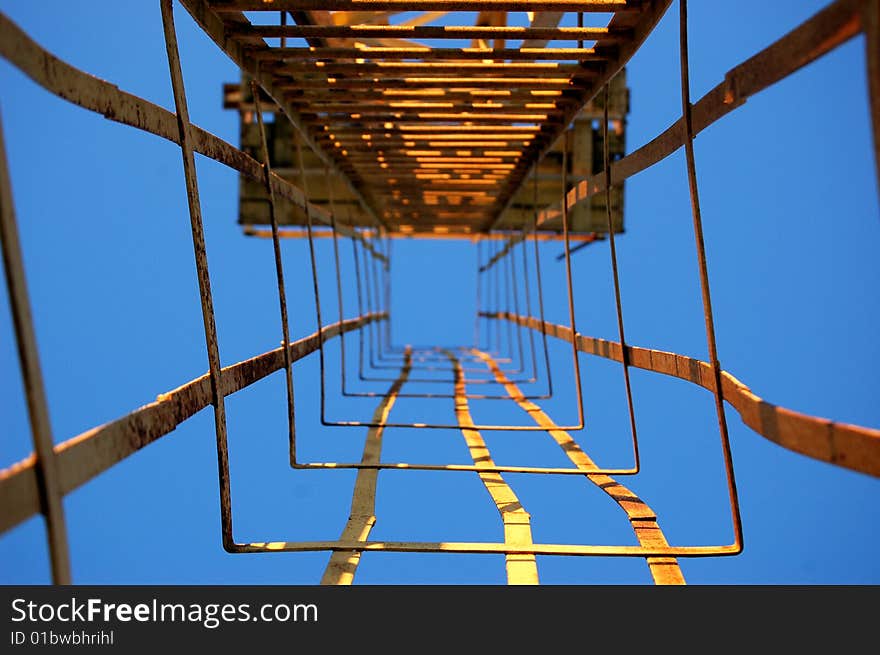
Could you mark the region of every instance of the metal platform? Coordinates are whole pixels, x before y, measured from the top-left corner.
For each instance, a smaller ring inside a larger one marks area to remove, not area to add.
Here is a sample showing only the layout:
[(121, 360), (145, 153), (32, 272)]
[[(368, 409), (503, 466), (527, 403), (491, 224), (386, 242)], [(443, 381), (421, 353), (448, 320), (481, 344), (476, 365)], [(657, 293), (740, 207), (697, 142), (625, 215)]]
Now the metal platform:
[[(622, 66), (659, 17), (659, 4), (632, 1), (579, 3), (579, 11), (529, 11), (536, 3), (479, 3), (499, 9), (457, 12), (475, 5), (448, 2), (334, 3), (341, 11), (314, 10), (309, 2), (210, 2), (201, 4), (202, 25), (248, 74), (259, 74), (274, 172), (308, 191), (313, 204), (329, 208), (331, 193), (341, 222), (368, 227), (380, 224), (390, 233), (404, 235), (471, 236), (489, 229), (518, 230), (580, 180), (602, 171), (602, 87), (611, 79), (609, 115), (613, 122), (610, 147), (613, 161), (623, 156), (629, 95)], [(259, 140), (251, 93), (246, 82), (224, 86), (224, 106), (241, 112), (241, 149), (255, 153)], [(260, 184), (241, 177), (239, 222), (247, 226), (269, 225), (266, 193)], [(569, 220), (572, 234), (607, 233), (604, 194), (573, 209)], [(307, 216), (291, 202), (278, 207), (279, 225), (304, 226)], [(612, 190), (614, 230), (623, 231), (623, 185)], [(566, 141), (561, 134), (571, 125), (566, 189), (560, 173)], [(302, 145), (304, 181), (296, 160), (296, 144)], [(541, 226), (547, 232), (560, 232), (559, 220)], [(360, 6), (388, 7), (380, 11), (353, 11)], [(275, 119), (280, 112), (294, 120)], [(565, 2), (543, 4), (567, 8)]]

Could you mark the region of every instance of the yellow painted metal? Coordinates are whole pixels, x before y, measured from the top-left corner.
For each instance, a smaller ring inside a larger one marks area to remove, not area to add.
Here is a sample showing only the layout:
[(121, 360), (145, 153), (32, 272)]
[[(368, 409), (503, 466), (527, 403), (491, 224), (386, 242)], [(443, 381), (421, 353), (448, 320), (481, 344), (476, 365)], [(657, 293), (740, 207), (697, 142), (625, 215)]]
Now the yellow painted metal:
[[(516, 384), (510, 381), (490, 355), (483, 351), (475, 349), (471, 353), (481, 358), (492, 372), (496, 380), (503, 385), (513, 401), (517, 403), (536, 423), (546, 428), (548, 433), (560, 447), (573, 464), (583, 471), (587, 479), (614, 500), (626, 514), (640, 544), (646, 548), (667, 547), (668, 543), (659, 525), (655, 514), (647, 504), (626, 487), (607, 474), (598, 474), (590, 471), (595, 470), (596, 465), (567, 431), (558, 428), (551, 418), (536, 404), (526, 399)], [(664, 585), (677, 584), (684, 584), (684, 579), (675, 557), (647, 557), (646, 560), (655, 583)]]
[[(503, 522), (505, 543), (517, 547), (530, 546), (532, 542), (530, 516), (524, 508), (513, 490), (506, 482), (500, 472), (479, 472), (479, 476), (494, 502)], [(450, 351), (446, 352), (454, 367), (455, 414), (475, 466), (489, 468), (494, 467), (495, 463), (482, 436), (475, 426), (468, 404), (465, 379), (459, 359)], [(534, 554), (515, 554), (509, 553), (505, 555), (508, 584), (520, 585), (539, 584), (536, 560)]]
[[(364, 468), (359, 470), (356, 478), (349, 518), (339, 540), (366, 541), (376, 520), (375, 511), (375, 501), (379, 469)], [(405, 351), (405, 359), (400, 374), (378, 406), (372, 418), (372, 422), (380, 425), (369, 429), (361, 462), (365, 464), (376, 464), (381, 460), (382, 440), (385, 423), (395, 403), (397, 395), (408, 377), (412, 366), (411, 349)], [(358, 551), (339, 551), (332, 554), (320, 584), (331, 585), (351, 585), (362, 554)]]

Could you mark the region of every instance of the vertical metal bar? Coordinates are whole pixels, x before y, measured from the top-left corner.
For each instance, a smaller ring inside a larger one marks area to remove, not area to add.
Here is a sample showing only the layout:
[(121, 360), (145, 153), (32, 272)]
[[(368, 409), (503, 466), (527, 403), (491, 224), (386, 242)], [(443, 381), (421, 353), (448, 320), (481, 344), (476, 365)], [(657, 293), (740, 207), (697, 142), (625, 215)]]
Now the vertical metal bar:
[[(491, 279), (494, 291), (493, 299), (494, 313), (501, 313), (499, 269), (496, 261), (496, 265), (491, 268)], [(496, 324), (495, 335), (496, 339), (494, 352), (501, 356), (502, 352), (502, 337), (500, 320)], [(492, 253), (493, 258), (497, 253), (496, 245), (500, 247), (500, 244), (490, 243), (496, 252)]]
[[(514, 252), (516, 246), (512, 246), (505, 257), (507, 260), (507, 267), (509, 275), (509, 283), (510, 287), (508, 296), (512, 299), (512, 309), (515, 314), (519, 316), (519, 302), (518, 295), (519, 291), (518, 278), (516, 270), (516, 262)], [(519, 363), (519, 371), (522, 372), (526, 370), (526, 361), (523, 344), (522, 333), (523, 328), (518, 322), (515, 326), (517, 338), (517, 345), (520, 362)], [(527, 383), (536, 382), (536, 369), (533, 365), (530, 379), (521, 381)], [(534, 358), (534, 351), (531, 356)], [(508, 321), (509, 325), (513, 322)]]
[(314, 297), (316, 315), (319, 350), (320, 384), (320, 415), (322, 424), (327, 424), (325, 415), (326, 401), (326, 381), (323, 326), (318, 276), (313, 233), (313, 221), (310, 209), (310, 196), (301, 144), (298, 138), (296, 142), (297, 164), (301, 173), (302, 186), (305, 203), (305, 211), (307, 219), (307, 229)]
[(603, 153), (605, 188), (606, 211), (615, 297), (617, 318), (621, 348), (621, 359), (624, 378), (633, 449), (634, 465), (634, 473), (640, 469), (640, 458), (636, 423), (629, 370), (629, 352), (626, 344), (617, 257), (615, 235), (612, 217), (611, 198), (611, 179), (609, 135), (608, 125), (609, 121), (609, 88), (610, 84), (606, 84), (604, 90), (603, 133)]
[(175, 104), (187, 194), (195, 261), (197, 272), (210, 376), (210, 383), (214, 412), (219, 474), (222, 542), (225, 549), (230, 550), (234, 545), (232, 526), (226, 419), (224, 397), (222, 390), (220, 357), (217, 336), (197, 179), (190, 132), (190, 124), (173, 15), (172, 0), (160, 0), (167, 54)]
[[(518, 315), (520, 314), (519, 295), (519, 276), (517, 271), (515, 253), (517, 246), (515, 245), (511, 247), (510, 254), (513, 284), (514, 312)], [(528, 382), (536, 382), (538, 379), (538, 372), (536, 352), (534, 344), (534, 335), (532, 330), (526, 329), (529, 342), (530, 350), (531, 376)], [(528, 282), (526, 279), (524, 285), (527, 294), (528, 286)], [(524, 329), (518, 322), (517, 325), (520, 329)], [(525, 277), (526, 271), (524, 268), (523, 274)]]
[[(337, 226), (334, 199), (332, 188), (333, 184), (328, 184), (329, 206), (331, 223), (336, 278), (338, 313), (340, 322), (344, 320), (344, 313), (343, 290), (341, 278), (341, 270), (339, 252)], [(347, 396), (346, 373), (346, 347), (345, 349), (344, 331), (340, 331), (340, 338), (341, 350), (340, 357), (341, 377), (342, 393)], [(329, 180), (329, 169), (325, 166), (325, 178)]]
[(873, 133), (876, 173), (878, 185), (878, 192), (880, 192), (880, 4), (871, 1), (864, 3), (863, 14), (863, 27), (865, 34), (867, 75), (868, 79), (869, 103)]
[[(352, 251), (355, 269), (358, 311), (358, 315), (364, 315), (363, 291), (360, 268), (360, 260), (358, 252), (358, 241), (352, 236)], [(358, 367), (359, 379), (363, 381), (366, 380), (363, 363), (364, 359), (363, 355), (364, 351), (364, 329), (363, 325), (358, 331), (359, 337), (359, 344)]]
[[(378, 287), (375, 280), (375, 260), (371, 257), (365, 248), (362, 253), (364, 258), (363, 262), (365, 274), (364, 280), (367, 290), (367, 295), (368, 303), (372, 311), (378, 312), (382, 311), (380, 298), (378, 292)], [(377, 368), (377, 358), (381, 358), (381, 326), (375, 325), (371, 330), (371, 335), (369, 355), (369, 360), (371, 368)]]
[(577, 335), (574, 304), (571, 259), (570, 234), (568, 203), (568, 152), (570, 148), (571, 131), (566, 129), (563, 139), (562, 176), (563, 197), (562, 202), (562, 216), (567, 287), (567, 299), (571, 331), (571, 342), (573, 357), (574, 380), (577, 397), (578, 415), (578, 425), (583, 428), (584, 420), (584, 411), (579, 359), (577, 345)]
[[(553, 393), (552, 370), (549, 357), (549, 347), (547, 335), (544, 305), (543, 288), (539, 250), (539, 243), (537, 234), (537, 230), (533, 230), (534, 261), (535, 259), (537, 293), (543, 347), (548, 376), (548, 395), (552, 397)], [(533, 175), (533, 203), (534, 219), (536, 223), (538, 219), (537, 197), (538, 199), (538, 187), (537, 168)]]
[[(368, 252), (366, 248), (362, 248), (363, 266), (364, 276), (363, 280), (366, 293), (366, 300), (368, 308), (370, 312), (380, 312), (381, 310), (379, 298), (375, 294), (376, 287), (373, 280), (374, 269)], [(381, 326), (371, 324), (369, 332), (369, 338), (368, 342), (369, 364), (371, 368), (377, 369), (376, 353), (380, 351), (381, 347)]]
[[(380, 283), (378, 274), (376, 268), (376, 259), (365, 251), (364, 254), (364, 265), (367, 276), (366, 278), (372, 294), (372, 298), (375, 302), (375, 312), (383, 312), (383, 299), (380, 290)], [(376, 324), (374, 330), (374, 342), (371, 346), (370, 357), (371, 366), (376, 367), (383, 358), (383, 334), (384, 330), (383, 326)], [(374, 248), (379, 252), (381, 240), (377, 237), (375, 240)], [(374, 359), (374, 346), (375, 348), (375, 362)]]
[[(502, 265), (505, 270), (498, 272), (502, 279), (503, 289), (503, 300), (506, 314), (511, 311), (511, 293), (512, 287), (511, 282), (510, 251), (508, 250), (502, 257), (498, 264), (500, 269)], [(512, 360), (515, 350), (515, 346), (513, 338), (514, 330), (514, 326), (511, 321), (504, 321), (507, 328), (507, 343), (510, 350)], [(518, 355), (519, 360), (516, 368), (511, 372), (518, 373), (524, 371), (522, 345), (520, 338), (518, 345), (519, 346)]]
[[(524, 296), (527, 316), (532, 316), (531, 293), (529, 279), (528, 260), (526, 251), (527, 249), (525, 243), (519, 244), (522, 256)], [(538, 369), (534, 334), (534, 330), (528, 329), (527, 332), (530, 346), (532, 365), (532, 369), (537, 380)], [(518, 306), (514, 310), (519, 313)]]
[[(364, 259), (363, 262), (365, 274), (365, 282), (368, 293), (368, 301), (373, 311), (379, 313), (383, 312), (381, 296), (379, 292), (379, 285), (377, 280), (376, 265), (375, 259), (366, 249), (362, 251)], [(377, 324), (371, 331), (372, 338), (370, 344), (370, 366), (373, 368), (379, 368), (378, 364), (383, 355), (382, 348), (382, 338), (383, 327)]]
[[(280, 23), (282, 27), (287, 25), (287, 11), (280, 11)], [(286, 47), (286, 37), (281, 35), (280, 40), (280, 46), (282, 49)]]
[(680, 64), (682, 108), (687, 137), (685, 148), (688, 180), (696, 246), (707, 342), (715, 389), (714, 394), (716, 410), (723, 451), (728, 489), (732, 512), (735, 545), (742, 549), (742, 525), (727, 424), (724, 410), (721, 374), (722, 369), (719, 361), (710, 293), (708, 272), (696, 174), (694, 149), (693, 144), (692, 105), (690, 101), (687, 21), (687, 0), (679, 0), (680, 16)]
[(474, 335), (473, 340), (474, 348), (478, 348), (481, 346), (480, 341), (480, 326), (481, 298), (482, 274), (480, 269), (481, 265), (482, 244), (482, 240), (479, 236), (476, 241), (475, 249), (476, 263), (476, 276), (475, 281), (476, 291), (474, 329)]
[[(378, 261), (375, 257), (371, 257), (368, 262), (372, 271), (372, 278), (374, 293), (377, 305), (378, 312), (387, 312), (387, 298), (384, 293), (382, 275), (383, 266), (379, 265)], [(383, 340), (384, 326), (377, 325), (377, 361), (383, 359), (384, 355)]]
[[(529, 266), (528, 265), (527, 242), (525, 238), (521, 244), (523, 270), (524, 288), (526, 304), (526, 312), (528, 316), (533, 316), (532, 310)], [(546, 341), (546, 335), (544, 335), (544, 363), (548, 381), (547, 391), (541, 397), (547, 399), (552, 397), (552, 375), (550, 369), (549, 354)], [(531, 346), (533, 361), (533, 368), (536, 373), (536, 378), (538, 368), (537, 364), (536, 349), (534, 343), (534, 330), (529, 329), (528, 332)], [(526, 217), (523, 216), (523, 224), (525, 227)]]
[[(280, 311), (286, 388), (289, 441), (289, 457), (291, 465), (296, 465), (295, 420), (294, 393), (292, 374), (292, 360), (290, 350), (290, 342), (289, 321), (278, 225), (276, 202), (271, 180), (271, 163), (260, 99), (260, 88), (255, 80), (251, 80), (251, 87), (260, 135), (261, 155), (263, 160), (264, 180), (269, 201), (269, 209)], [(344, 331), (340, 331), (340, 337), (344, 339)]]
[[(584, 24), (584, 15), (583, 11), (577, 11), (577, 24), (578, 28), (583, 28)], [(578, 44), (577, 48), (582, 49), (584, 46), (584, 40), (579, 38), (577, 42)]]
[[(510, 312), (512, 308), (514, 313), (519, 314), (518, 308), (517, 289), (515, 282), (513, 247), (512, 247), (504, 254), (505, 278), (505, 301), (506, 311)], [(513, 341), (512, 334), (515, 333), (517, 338), (517, 350), (519, 359), (518, 368), (508, 371), (514, 373), (520, 373), (525, 371), (525, 359), (522, 338), (522, 326), (517, 323), (515, 325), (510, 321), (506, 321), (508, 328), (508, 340), (510, 344), (511, 350), (513, 350)], [(519, 380), (527, 383), (535, 381), (533, 372), (531, 380)]]
[(386, 238), (386, 260), (384, 264), (385, 278), (385, 293), (387, 318), (385, 319), (384, 330), (387, 345), (390, 350), (393, 343), (391, 318), (392, 304), (392, 272), (391, 268), (392, 262), (392, 239), (388, 235)]
[(71, 585), (71, 573), (63, 501), (56, 462), (47, 400), (40, 366), (38, 349), (26, 282), (24, 262), (19, 238), (2, 126), (0, 121), (0, 245), (11, 311), (35, 454), (35, 469), (41, 507), (46, 520), (47, 539), (53, 582), (59, 585)]

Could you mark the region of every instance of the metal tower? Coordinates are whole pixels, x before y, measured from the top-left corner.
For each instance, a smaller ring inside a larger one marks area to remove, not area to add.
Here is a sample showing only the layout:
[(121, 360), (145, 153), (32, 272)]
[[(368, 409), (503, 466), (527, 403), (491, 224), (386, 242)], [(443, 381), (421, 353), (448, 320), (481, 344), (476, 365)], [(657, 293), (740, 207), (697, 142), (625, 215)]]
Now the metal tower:
[[(683, 584), (678, 558), (737, 555), (744, 546), (725, 402), (757, 433), (786, 449), (873, 476), (880, 476), (880, 431), (801, 414), (767, 402), (722, 368), (717, 349), (693, 143), (696, 135), (767, 88), (860, 34), (865, 34), (875, 154), (880, 148), (880, 5), (870, 0), (838, 0), (728, 73), (720, 84), (695, 101), (690, 97), (686, 0), (678, 2), (681, 116), (642, 147), (625, 154), (625, 128), (629, 102), (624, 68), (672, 4), (671, 0), (484, 0), (479, 3), (443, 0), (179, 0), (200, 27), (241, 70), (242, 82), (225, 85), (223, 102), (240, 114), (240, 147), (229, 143), (190, 122), (171, 0), (160, 0), (175, 111), (153, 104), (58, 59), (0, 13), (0, 55), (47, 91), (106, 118), (180, 144), (210, 371), (131, 413), (53, 446), (3, 141), (0, 133), (0, 235), (35, 453), (0, 472), (0, 532), (40, 512), (45, 516), (55, 582), (71, 582), (62, 497), (166, 434), (204, 408), (212, 407), (216, 436), (223, 546), (230, 553), (331, 551), (322, 583), (351, 584), (363, 554), (377, 551), (505, 554), (509, 583), (538, 583), (538, 555), (616, 556), (642, 558), (657, 584)], [(709, 361), (632, 345), (626, 340), (616, 249), (624, 227), (623, 186), (628, 179), (681, 149), (685, 155)], [(290, 465), (293, 469), (358, 470), (349, 516), (336, 539), (317, 535), (313, 541), (239, 541), (234, 537), (225, 398), (276, 372), (286, 378)], [(653, 510), (620, 479), (640, 472), (638, 431), (629, 374), (633, 367), (708, 389), (713, 398), (733, 536), (731, 543), (699, 545), (669, 543)], [(239, 220), (246, 236), (273, 240), (283, 346), (221, 368), (194, 153), (218, 161), (239, 173)], [(472, 344), (395, 344), (391, 330), (390, 275), (394, 239), (470, 239), (477, 252), (478, 305)], [(502, 519), (504, 540), (492, 543), (371, 540), (381, 470), (435, 470), (479, 477)], [(638, 545), (535, 543), (528, 512), (504, 477), (507, 473), (578, 476), (600, 489), (622, 510)], [(633, 465), (613, 468), (591, 458), (577, 439), (585, 425), (579, 365), (582, 354), (620, 363), (628, 409)], [(368, 429), (360, 462), (304, 462), (298, 458), (293, 363), (313, 354), (320, 359), (321, 413), (323, 424)], [(571, 252), (597, 240), (608, 240), (616, 300), (618, 341), (607, 341), (577, 332)], [(413, 430), (459, 429), (473, 464), (389, 462), (382, 455), (383, 431), (390, 427)], [(341, 373), (343, 394), (377, 399), (374, 415), (337, 420), (325, 413), (328, 341), (347, 338), (357, 351), (358, 379), (382, 391), (355, 391)], [(309, 336), (290, 334), (282, 253), (284, 239), (307, 239), (319, 330)], [(563, 468), (496, 463), (482, 435), (488, 431), (523, 431), (554, 440), (571, 464)], [(547, 341), (560, 339), (570, 348), (577, 422), (560, 426), (538, 403), (554, 393)], [(568, 325), (545, 321), (539, 241), (561, 242), (567, 282)], [(395, 421), (393, 409), (398, 398), (448, 398), (450, 419), (440, 423)], [(320, 295), (314, 241), (333, 240), (337, 294), (329, 299)], [(471, 415), (472, 403), (508, 402), (521, 419), (511, 425), (479, 425)], [(323, 323), (321, 307), (336, 302), (340, 316), (352, 315), (343, 302), (343, 282), (357, 289), (357, 314), (333, 324)], [(453, 393), (413, 390), (415, 381), (451, 384)], [(355, 279), (342, 280), (341, 257), (350, 258)]]

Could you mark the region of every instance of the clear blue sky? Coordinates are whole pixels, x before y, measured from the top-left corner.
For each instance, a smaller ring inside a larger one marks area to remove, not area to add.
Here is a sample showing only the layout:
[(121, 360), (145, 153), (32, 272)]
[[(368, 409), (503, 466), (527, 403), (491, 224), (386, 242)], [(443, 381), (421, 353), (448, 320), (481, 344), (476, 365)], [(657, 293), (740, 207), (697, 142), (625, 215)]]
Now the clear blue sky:
[[(880, 346), (877, 342), (880, 214), (866, 98), (864, 40), (860, 37), (762, 94), (699, 136), (696, 149), (721, 362), (767, 401), (799, 411), (873, 427), (880, 425)], [(24, 254), (55, 437), (58, 442), (130, 411), (207, 370), (179, 148), (156, 137), (112, 123), (50, 95), (0, 61), (0, 100)], [(65, 498), (74, 577), (76, 583), (317, 583), (329, 554), (227, 555), (220, 546), (215, 450), (211, 412), (205, 410), (175, 431)], [(739, 558), (682, 560), (682, 571), (691, 583), (879, 583), (880, 567), (876, 555), (879, 481), (783, 450), (746, 428), (733, 410), (728, 411), (747, 547)], [(626, 185), (626, 234), (617, 242), (629, 342), (706, 358), (683, 154), (679, 152)], [(283, 375), (277, 374), (228, 399), (236, 539), (240, 541), (337, 539), (347, 517), (354, 471), (291, 471), (287, 465)], [(656, 510), (671, 543), (727, 543), (731, 538), (712, 397), (681, 381), (636, 370), (632, 373), (643, 454), (643, 474), (625, 482)], [(173, 108), (158, 3), (1, 1), (0, 8), (58, 57), (163, 106)], [(201, 157), (198, 162), (223, 364), (276, 348), (280, 338), (270, 241), (243, 238), (237, 225), (237, 174)], [(394, 243), (395, 340), (462, 344), (470, 339), (474, 252), (470, 243)], [(501, 539), (501, 520), (476, 475), (383, 471), (379, 481), (376, 539), (497, 541)], [(824, 6), (817, 0), (719, 2), (690, 2), (692, 95), (698, 99), (730, 69)], [(534, 538), (539, 542), (633, 543), (623, 512), (581, 478), (507, 478), (532, 516)], [(632, 98), (627, 150), (640, 146), (679, 117), (677, 8), (675, 4), (628, 69)], [(238, 116), (221, 108), (221, 84), (239, 79), (235, 68), (178, 6), (176, 13), (191, 116), (197, 124), (237, 144)], [(357, 583), (504, 583), (503, 556), (366, 554), (357, 573)], [(583, 356), (588, 430), (574, 436), (602, 462), (628, 464), (626, 409), (619, 365)], [(321, 428), (317, 410), (318, 359), (314, 356), (295, 365), (300, 446), (304, 460), (359, 459), (365, 429)], [(0, 304), (0, 466), (20, 460), (32, 450), (4, 287)], [(574, 256), (578, 326), (584, 334), (617, 339), (607, 244), (597, 244)], [(0, 537), (0, 583), (42, 583), (50, 581), (43, 520), (37, 516)], [(543, 583), (648, 583), (650, 579), (643, 559), (539, 558)], [(469, 462), (459, 433), (387, 431), (385, 456), (390, 461)], [(306, 243), (284, 243), (293, 337), (315, 330)], [(562, 465), (558, 449), (542, 435), (484, 434), (498, 463)], [(566, 322), (560, 245), (543, 247), (549, 321)], [(572, 419), (573, 399), (564, 344), (556, 342), (551, 356), (559, 375), (558, 396), (544, 406), (559, 422)], [(391, 418), (449, 419), (451, 401), (401, 400)], [(338, 376), (330, 374), (329, 414), (338, 419), (368, 418), (376, 401), (337, 399)], [(318, 244), (328, 321), (336, 320), (329, 242)], [(476, 420), (522, 420), (487, 401), (471, 404)], [(339, 361), (337, 340), (327, 351), (331, 368)]]

